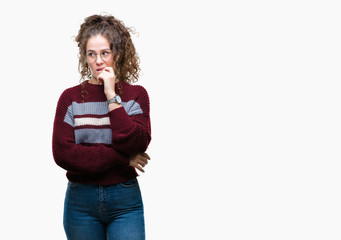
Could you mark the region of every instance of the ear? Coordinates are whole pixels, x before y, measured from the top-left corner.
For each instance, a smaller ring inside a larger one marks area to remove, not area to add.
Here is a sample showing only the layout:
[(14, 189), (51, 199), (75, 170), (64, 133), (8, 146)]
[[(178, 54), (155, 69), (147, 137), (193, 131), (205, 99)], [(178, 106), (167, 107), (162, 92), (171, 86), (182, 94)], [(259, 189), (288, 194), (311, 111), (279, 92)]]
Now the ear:
[(117, 62), (121, 55), (121, 51), (118, 51), (116, 56), (114, 60), (116, 61), (114, 62)]

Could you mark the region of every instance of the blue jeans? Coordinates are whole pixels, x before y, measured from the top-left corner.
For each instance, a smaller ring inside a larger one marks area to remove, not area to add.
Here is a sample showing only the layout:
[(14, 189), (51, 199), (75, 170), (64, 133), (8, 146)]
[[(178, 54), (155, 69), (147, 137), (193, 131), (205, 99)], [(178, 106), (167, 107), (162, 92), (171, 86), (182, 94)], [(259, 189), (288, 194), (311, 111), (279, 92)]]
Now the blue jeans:
[(135, 178), (124, 183), (106, 186), (86, 184), (82, 184), (69, 182), (66, 193), (64, 208), (64, 220), (63, 220), (65, 232), (68, 240), (145, 240), (144, 216), (143, 205), (141, 194), (137, 179)]

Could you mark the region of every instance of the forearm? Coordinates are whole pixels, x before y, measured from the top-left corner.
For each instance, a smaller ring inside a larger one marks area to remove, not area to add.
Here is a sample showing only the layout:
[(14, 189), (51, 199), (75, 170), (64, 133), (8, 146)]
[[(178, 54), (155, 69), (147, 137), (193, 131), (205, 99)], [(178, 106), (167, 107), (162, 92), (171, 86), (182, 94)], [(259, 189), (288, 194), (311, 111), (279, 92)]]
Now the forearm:
[(136, 95), (131, 98), (126, 98), (126, 102), (122, 102), (124, 104), (124, 108), (122, 107), (120, 98), (116, 93), (115, 88), (111, 87), (114, 84), (106, 83), (104, 92), (109, 103), (109, 116), (112, 133), (112, 145), (116, 150), (129, 155), (140, 153), (146, 151), (147, 148), (151, 139), (149, 113), (149, 98), (145, 89), (141, 87), (135, 88)]
[(68, 171), (74, 172), (76, 173), (91, 174), (103, 172), (117, 165), (128, 165), (130, 160), (126, 157), (121, 156), (113, 149), (105, 149), (105, 146), (89, 147), (81, 146), (74, 146), (73, 148), (67, 149), (63, 151), (54, 150), (53, 152), (55, 161), (57, 165)]
[(118, 151), (130, 155), (145, 152), (151, 140), (150, 126), (149, 117), (142, 114), (129, 117), (125, 110), (119, 108), (109, 113), (110, 120), (112, 132), (112, 143), (114, 148)]
[(53, 136), (53, 153), (56, 164), (65, 169), (72, 172), (89, 174), (102, 172), (114, 166), (119, 165), (129, 165), (129, 158), (126, 156), (119, 153), (112, 147), (101, 144), (88, 145), (76, 144), (72, 135), (68, 136), (65, 132), (72, 132), (71, 127), (66, 126), (64, 123), (59, 123), (58, 120), (55, 124)]

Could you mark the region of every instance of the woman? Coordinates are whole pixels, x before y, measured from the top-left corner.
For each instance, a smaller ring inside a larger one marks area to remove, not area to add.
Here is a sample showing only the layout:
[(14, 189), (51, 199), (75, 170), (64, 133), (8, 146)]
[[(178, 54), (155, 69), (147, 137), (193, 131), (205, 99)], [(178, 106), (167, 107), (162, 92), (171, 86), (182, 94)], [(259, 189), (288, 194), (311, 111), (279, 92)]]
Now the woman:
[(150, 159), (145, 152), (151, 140), (151, 133), (149, 111), (149, 96), (143, 87), (130, 84), (137, 81), (139, 74), (139, 60), (130, 36), (131, 29), (125, 27), (123, 23), (112, 16), (94, 15), (85, 19), (76, 38), (79, 49), (79, 70), (83, 80), (81, 84), (65, 90), (58, 101), (53, 132), (53, 154), (56, 163), (67, 171), (68, 185), (66, 193), (64, 209), (64, 228), (68, 239), (86, 240), (109, 239), (145, 239), (143, 205), (135, 168), (143, 172), (144, 167)]

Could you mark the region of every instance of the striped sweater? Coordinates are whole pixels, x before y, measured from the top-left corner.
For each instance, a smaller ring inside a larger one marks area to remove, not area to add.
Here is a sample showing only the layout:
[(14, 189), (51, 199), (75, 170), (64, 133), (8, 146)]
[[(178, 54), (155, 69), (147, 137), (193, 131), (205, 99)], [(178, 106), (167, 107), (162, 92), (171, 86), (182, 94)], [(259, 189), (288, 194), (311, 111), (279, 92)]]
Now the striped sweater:
[(65, 90), (58, 101), (54, 123), (52, 145), (54, 159), (57, 165), (67, 170), (67, 177), (70, 181), (83, 183), (109, 185), (123, 182), (137, 176), (135, 169), (129, 166), (129, 156), (146, 151), (151, 139), (151, 133), (149, 111), (149, 100), (148, 93), (143, 87), (122, 82), (120, 90), (116, 87), (116, 91), (121, 97), (123, 107), (109, 111), (104, 92), (104, 87), (100, 85), (94, 85), (86, 81), (83, 85), (86, 92), (86, 96), (82, 98), (82, 84)]

